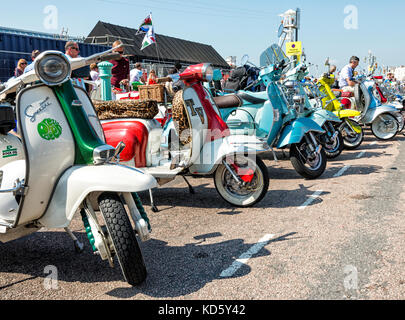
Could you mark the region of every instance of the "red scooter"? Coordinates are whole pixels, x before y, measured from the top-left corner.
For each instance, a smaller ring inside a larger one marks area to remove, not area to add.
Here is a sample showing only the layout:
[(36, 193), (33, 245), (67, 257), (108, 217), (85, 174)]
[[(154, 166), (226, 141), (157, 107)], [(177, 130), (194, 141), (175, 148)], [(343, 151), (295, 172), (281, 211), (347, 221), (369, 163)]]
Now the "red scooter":
[[(120, 160), (123, 164), (136, 167), (154, 176), (160, 185), (167, 183), (175, 179), (177, 175), (213, 175), (216, 189), (223, 199), (234, 206), (245, 207), (251, 206), (263, 199), (268, 189), (269, 183), (268, 170), (262, 160), (256, 156), (258, 153), (268, 151), (269, 147), (266, 142), (259, 140), (256, 136), (238, 135), (230, 135), (228, 127), (223, 120), (210, 92), (201, 83), (212, 80), (213, 70), (208, 63), (189, 66), (180, 76), (184, 85), (175, 93), (171, 107), (172, 111), (172, 117), (167, 118), (164, 126), (156, 119), (127, 118), (107, 120), (102, 121), (107, 143), (116, 147), (122, 140), (126, 146), (120, 156)], [(152, 209), (156, 210), (151, 192)], [(192, 191), (190, 184), (186, 181)]]

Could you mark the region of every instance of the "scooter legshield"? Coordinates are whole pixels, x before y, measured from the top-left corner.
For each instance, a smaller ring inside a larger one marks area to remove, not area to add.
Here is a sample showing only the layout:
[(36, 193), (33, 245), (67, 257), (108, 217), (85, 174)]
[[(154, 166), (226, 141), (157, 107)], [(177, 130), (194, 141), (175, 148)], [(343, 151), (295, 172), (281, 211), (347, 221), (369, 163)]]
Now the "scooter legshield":
[(291, 144), (298, 143), (302, 140), (303, 136), (310, 131), (322, 133), (326, 133), (316, 122), (311, 119), (307, 118), (298, 118), (288, 125), (284, 127), (281, 134), (277, 144), (277, 148), (281, 148)]
[(326, 121), (338, 122), (342, 122), (341, 121), (334, 113), (324, 109), (319, 109), (317, 110), (309, 116), (307, 118), (312, 120), (317, 123), (320, 127), (322, 127)]
[(39, 221), (44, 227), (51, 228), (63, 228), (69, 225), (76, 211), (84, 200), (90, 193), (97, 192), (138, 192), (151, 189), (158, 185), (154, 177), (141, 171), (141, 170), (117, 164), (107, 164), (98, 166), (74, 166), (67, 170), (60, 178), (48, 207), (44, 215)]

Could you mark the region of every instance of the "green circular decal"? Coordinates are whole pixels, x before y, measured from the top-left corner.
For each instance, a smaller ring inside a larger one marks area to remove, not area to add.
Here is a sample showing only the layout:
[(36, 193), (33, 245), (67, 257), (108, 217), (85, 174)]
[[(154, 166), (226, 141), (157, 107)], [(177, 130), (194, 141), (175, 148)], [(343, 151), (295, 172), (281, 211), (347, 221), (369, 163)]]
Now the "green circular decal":
[(59, 123), (56, 120), (48, 118), (39, 123), (37, 128), (38, 130), (39, 135), (44, 139), (49, 140), (54, 140), (58, 138), (59, 138), (62, 133), (62, 128)]

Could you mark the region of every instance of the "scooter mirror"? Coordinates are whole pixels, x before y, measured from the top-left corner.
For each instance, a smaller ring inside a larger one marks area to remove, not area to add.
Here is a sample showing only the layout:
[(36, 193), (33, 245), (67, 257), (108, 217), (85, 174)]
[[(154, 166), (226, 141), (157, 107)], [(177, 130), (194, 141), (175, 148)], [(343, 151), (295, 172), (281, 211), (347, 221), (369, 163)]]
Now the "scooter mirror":
[(249, 60), (249, 56), (246, 54), (242, 57), (241, 61), (241, 65), (243, 66), (246, 65)]
[(329, 66), (330, 65), (329, 58), (327, 58), (325, 62), (325, 66)]
[(279, 39), (282, 35), (284, 31), (284, 25), (282, 24), (280, 24), (278, 31), (278, 37)]

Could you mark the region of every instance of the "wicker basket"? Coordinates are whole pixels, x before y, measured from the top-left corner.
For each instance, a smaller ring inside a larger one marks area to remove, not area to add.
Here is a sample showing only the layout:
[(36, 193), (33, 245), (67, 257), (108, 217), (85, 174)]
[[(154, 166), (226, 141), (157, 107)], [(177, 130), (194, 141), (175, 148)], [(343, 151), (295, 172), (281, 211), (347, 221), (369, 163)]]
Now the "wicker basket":
[(94, 105), (97, 113), (100, 120), (104, 120), (122, 118), (130, 118), (153, 119), (157, 115), (159, 111), (158, 106), (156, 101), (152, 100), (139, 101), (137, 100), (129, 100), (107, 101), (96, 101), (92, 100)]
[(142, 101), (150, 100), (154, 100), (160, 103), (165, 102), (165, 97), (164, 92), (165, 88), (163, 84), (156, 84), (152, 85), (143, 85), (138, 87), (139, 95), (139, 100)]

